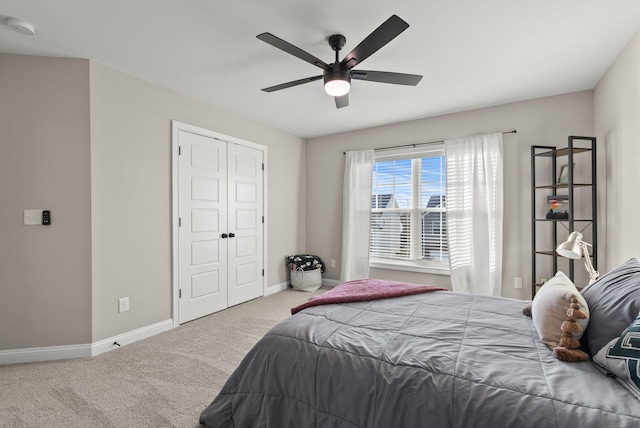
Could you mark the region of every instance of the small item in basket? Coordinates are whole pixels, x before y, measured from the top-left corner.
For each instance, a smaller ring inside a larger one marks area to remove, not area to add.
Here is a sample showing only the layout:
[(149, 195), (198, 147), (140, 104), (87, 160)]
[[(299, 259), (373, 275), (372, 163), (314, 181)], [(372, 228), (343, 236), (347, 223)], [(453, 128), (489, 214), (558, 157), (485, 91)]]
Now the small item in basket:
[(286, 257), (286, 262), (290, 270), (304, 271), (308, 271), (317, 269), (321, 269), (321, 273), (325, 273), (325, 265), (322, 259), (315, 255), (295, 255)]

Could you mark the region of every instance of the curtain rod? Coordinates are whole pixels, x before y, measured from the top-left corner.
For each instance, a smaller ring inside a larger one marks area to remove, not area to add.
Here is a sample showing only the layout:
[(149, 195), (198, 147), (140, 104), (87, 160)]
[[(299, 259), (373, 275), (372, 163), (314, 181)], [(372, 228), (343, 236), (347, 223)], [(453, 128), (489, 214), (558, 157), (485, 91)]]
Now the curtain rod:
[[(415, 147), (424, 145), (439, 144), (444, 143), (444, 140), (437, 140), (439, 141), (435, 141), (419, 143), (409, 144), (394, 146), (385, 147), (373, 149), (375, 151), (393, 149), (397, 148), (410, 147)], [(505, 135), (506, 134), (513, 134), (517, 133), (517, 130), (513, 129), (515, 130), (501, 132), (501, 134)], [(343, 152), (344, 155), (347, 152)]]

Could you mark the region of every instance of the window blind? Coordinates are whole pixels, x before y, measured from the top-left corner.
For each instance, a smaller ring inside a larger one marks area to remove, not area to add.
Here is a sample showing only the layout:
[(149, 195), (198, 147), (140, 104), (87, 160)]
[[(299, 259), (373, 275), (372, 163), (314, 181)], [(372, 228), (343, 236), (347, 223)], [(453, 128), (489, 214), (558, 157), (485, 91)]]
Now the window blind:
[(430, 150), (428, 155), (423, 154), (417, 158), (415, 154), (404, 158), (376, 161), (373, 166), (372, 185), (372, 204), (370, 253), (372, 257), (393, 260), (403, 260), (427, 262), (431, 260), (440, 262), (447, 261), (448, 254), (446, 232), (446, 183), (444, 155), (442, 150)]

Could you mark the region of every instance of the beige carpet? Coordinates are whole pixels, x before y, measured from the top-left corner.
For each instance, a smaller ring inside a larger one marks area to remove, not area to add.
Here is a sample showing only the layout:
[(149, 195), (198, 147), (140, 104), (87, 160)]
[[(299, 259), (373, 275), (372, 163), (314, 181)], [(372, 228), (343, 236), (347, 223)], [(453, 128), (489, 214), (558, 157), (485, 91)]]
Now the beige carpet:
[(328, 290), (324, 287), (316, 292), (308, 293), (288, 290), (243, 304), (191, 322), (172, 330), (100, 355), (93, 358), (0, 366), (0, 427), (198, 427), (198, 415), (213, 399), (229, 376), (252, 346), (273, 326), (290, 315), (290, 308), (304, 302), (309, 298)]

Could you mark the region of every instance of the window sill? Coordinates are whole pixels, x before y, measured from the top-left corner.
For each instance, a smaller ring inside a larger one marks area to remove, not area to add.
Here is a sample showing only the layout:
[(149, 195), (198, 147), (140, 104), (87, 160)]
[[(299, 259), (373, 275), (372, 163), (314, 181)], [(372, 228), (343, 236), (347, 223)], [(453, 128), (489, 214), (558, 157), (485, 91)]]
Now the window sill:
[(369, 266), (371, 268), (405, 271), (447, 276), (451, 275), (447, 264), (442, 264), (442, 267), (432, 265), (428, 266), (415, 262), (405, 261), (395, 261), (391, 262), (387, 260), (374, 259), (370, 259)]

